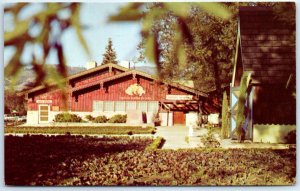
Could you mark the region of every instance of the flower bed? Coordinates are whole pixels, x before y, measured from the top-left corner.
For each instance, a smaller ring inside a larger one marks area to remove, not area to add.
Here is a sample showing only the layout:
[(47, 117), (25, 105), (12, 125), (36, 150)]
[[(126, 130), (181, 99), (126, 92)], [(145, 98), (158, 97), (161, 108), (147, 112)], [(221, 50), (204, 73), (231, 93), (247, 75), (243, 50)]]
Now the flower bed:
[(266, 149), (222, 149), (218, 148), (208, 149), (205, 148), (199, 149), (165, 150), (155, 149), (146, 149), (154, 139), (149, 139), (134, 137), (113, 138), (109, 137), (101, 139), (71, 136), (52, 137), (34, 136), (17, 137), (9, 136), (5, 136), (5, 176), (6, 184), (13, 185), (290, 185), (295, 183), (296, 169), (296, 153), (295, 149), (278, 150)]
[(143, 128), (140, 126), (96, 126), (98, 127), (92, 126), (69, 126), (67, 127), (63, 126), (59, 126), (37, 127), (23, 126), (21, 127), (5, 127), (5, 131), (3, 131), (7, 134), (12, 133), (10, 134), (20, 133), (25, 134), (29, 133), (36, 134), (107, 134), (105, 135), (114, 134), (154, 134), (156, 130), (152, 127), (147, 127)]

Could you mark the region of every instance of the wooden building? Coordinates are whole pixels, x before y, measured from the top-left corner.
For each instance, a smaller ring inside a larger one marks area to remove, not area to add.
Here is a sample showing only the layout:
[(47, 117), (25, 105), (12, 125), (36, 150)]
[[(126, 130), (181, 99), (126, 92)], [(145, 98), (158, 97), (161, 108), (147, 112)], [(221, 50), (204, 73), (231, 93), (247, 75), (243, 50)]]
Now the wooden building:
[(95, 66), (80, 73), (71, 76), (67, 78), (67, 96), (68, 108), (64, 108), (63, 99), (61, 90), (55, 87), (49, 90), (42, 86), (35, 87), (27, 92), (28, 104), (27, 122), (36, 124), (39, 123), (47, 123), (52, 122), (56, 114), (66, 111), (77, 114), (82, 117), (84, 117), (89, 114), (95, 117), (101, 115), (109, 117), (116, 114), (125, 114), (129, 112), (139, 111), (146, 113), (147, 119), (142, 122), (149, 123), (153, 122), (153, 115), (159, 112), (162, 120), (162, 125), (170, 125), (196, 123), (198, 119), (198, 114), (201, 109), (200, 105), (208, 95), (189, 87), (175, 83), (166, 83), (149, 74), (115, 64), (107, 64), (99, 66)]
[(282, 22), (275, 15), (272, 7), (260, 7), (253, 6), (249, 7), (240, 7), (239, 12), (237, 44), (233, 76), (231, 86), (231, 95), (230, 99), (231, 105), (231, 129), (233, 133), (236, 126), (236, 116), (237, 106), (241, 76), (245, 72), (249, 73), (248, 80), (245, 116), (246, 119), (244, 128), (247, 133), (247, 138), (256, 142), (283, 142), (286, 134), (293, 129), (295, 129), (296, 119), (296, 100), (295, 96), (296, 82), (296, 65), (295, 42), (295, 27), (287, 23)]

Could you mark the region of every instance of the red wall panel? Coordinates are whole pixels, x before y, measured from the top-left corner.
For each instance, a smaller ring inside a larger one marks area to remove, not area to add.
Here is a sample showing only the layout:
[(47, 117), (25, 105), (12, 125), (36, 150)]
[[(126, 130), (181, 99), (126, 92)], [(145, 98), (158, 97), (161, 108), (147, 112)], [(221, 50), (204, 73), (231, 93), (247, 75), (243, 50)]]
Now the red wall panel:
[[(152, 80), (141, 77), (137, 75), (137, 79), (133, 79), (132, 76), (129, 76), (105, 83), (103, 88), (93, 87), (87, 88), (79, 92), (74, 92), (72, 97), (70, 92), (67, 99), (70, 100), (70, 107), (72, 111), (92, 111), (93, 100), (130, 101), (137, 101), (141, 100), (148, 101), (161, 101), (166, 100), (166, 96), (168, 93), (168, 86)], [(57, 106), (61, 109), (63, 105), (62, 99), (62, 95), (59, 89), (54, 91), (42, 93), (34, 96), (34, 100), (31, 99), (28, 100), (28, 108), (31, 110), (37, 110), (38, 105), (35, 100), (52, 100), (51, 106)], [(75, 87), (87, 84), (105, 78), (109, 76), (114, 75), (114, 72), (109, 73), (108, 72), (103, 72), (97, 75), (91, 75), (91, 77), (82, 78), (82, 81), (78, 80), (75, 84)], [(145, 93), (141, 96), (137, 95), (127, 95), (125, 91), (129, 86), (139, 82), (140, 86), (144, 89)], [(182, 95), (186, 95), (187, 93), (174, 87), (171, 87), (170, 94)], [(108, 88), (108, 92), (106, 92), (106, 88)], [(121, 71), (116, 71), (117, 74)]]

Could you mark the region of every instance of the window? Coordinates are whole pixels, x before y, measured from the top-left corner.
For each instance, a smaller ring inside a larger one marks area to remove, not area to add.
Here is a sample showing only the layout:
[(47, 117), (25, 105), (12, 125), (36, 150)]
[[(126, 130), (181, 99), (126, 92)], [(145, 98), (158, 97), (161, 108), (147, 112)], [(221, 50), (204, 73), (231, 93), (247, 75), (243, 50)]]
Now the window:
[(103, 101), (93, 101), (93, 111), (103, 111)]
[(157, 101), (149, 101), (148, 104), (148, 112), (157, 112), (158, 110), (158, 106), (159, 108), (158, 103)]
[(114, 111), (114, 101), (106, 101), (104, 105), (104, 111)]
[(126, 111), (131, 110), (136, 110), (136, 101), (127, 101), (126, 104)]
[(115, 104), (115, 111), (125, 111), (125, 101), (116, 101)]
[(147, 101), (138, 101), (137, 104), (137, 109), (143, 111), (147, 111)]

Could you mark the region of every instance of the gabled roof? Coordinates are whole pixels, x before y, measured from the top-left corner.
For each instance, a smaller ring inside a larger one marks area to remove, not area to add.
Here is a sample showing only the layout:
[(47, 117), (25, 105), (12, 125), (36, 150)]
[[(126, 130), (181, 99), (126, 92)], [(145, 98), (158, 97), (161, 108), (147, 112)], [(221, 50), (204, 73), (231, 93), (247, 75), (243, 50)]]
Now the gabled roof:
[(109, 68), (109, 67), (113, 68), (118, 69), (125, 72), (125, 71), (129, 70), (129, 69), (116, 64), (110, 63), (108, 64), (106, 64), (98, 66), (94, 68), (89, 69), (79, 73), (72, 75), (68, 77), (68, 80), (72, 80), (89, 74), (105, 69)]
[(251, 6), (249, 7), (240, 7), (239, 12), (239, 34), (238, 35), (237, 50), (240, 49), (240, 56), (238, 51), (236, 51), (234, 74), (234, 76), (236, 71), (238, 55), (240, 58), (242, 63), (243, 71), (248, 71), (252, 73), (252, 79), (254, 83), (275, 84), (286, 84), (293, 74), (295, 80), (296, 64), (295, 43), (292, 38), (295, 28), (283, 22), (279, 22), (274, 16), (273, 7), (263, 7)]
[[(129, 70), (129, 69), (116, 64), (110, 63), (108, 64), (106, 64), (98, 66), (94, 68), (89, 69), (78, 73), (67, 77), (67, 80), (73, 80), (80, 77), (88, 75), (95, 72), (103, 70), (109, 68), (114, 68), (125, 72), (125, 71)], [(35, 87), (24, 92), (24, 94), (29, 93), (35, 92), (43, 89), (47, 87), (45, 85), (41, 85), (36, 87)], [(52, 87), (56, 85), (56, 83), (53, 83), (48, 85), (51, 87)]]
[[(105, 83), (113, 81), (113, 80), (120, 79), (120, 78), (132, 75), (138, 75), (155, 81), (159, 81), (160, 80), (156, 77), (152, 75), (139, 71), (132, 69), (125, 72), (109, 77), (103, 79), (97, 82), (94, 82), (83, 86), (72, 88), (72, 92), (73, 92), (84, 89), (94, 86), (99, 85), (104, 85)], [(171, 86), (188, 92), (191, 93), (205, 97), (208, 97), (208, 94), (205, 93), (190, 87), (186, 86), (176, 83), (171, 83), (161, 82), (163, 83)]]
[[(152, 75), (136, 70), (123, 67), (116, 64), (105, 64), (79, 73), (68, 77), (67, 80), (69, 81), (98, 71), (109, 68), (109, 67), (118, 69), (124, 72), (121, 73), (110, 77), (108, 77), (103, 79), (99, 81), (93, 82), (88, 84), (73, 88), (70, 90), (73, 92), (84, 89), (94, 86), (104, 84), (111, 81), (130, 75), (138, 75), (152, 80), (159, 81), (160, 81), (158, 78)], [(208, 97), (208, 94), (205, 93), (190, 87), (186, 86), (176, 83), (171, 83), (161, 82), (174, 87), (191, 93), (205, 97)], [(25, 92), (26, 93), (30, 93), (44, 89), (47, 86), (42, 85), (31, 89)], [(55, 84), (51, 84), (51, 86), (55, 86)]]

